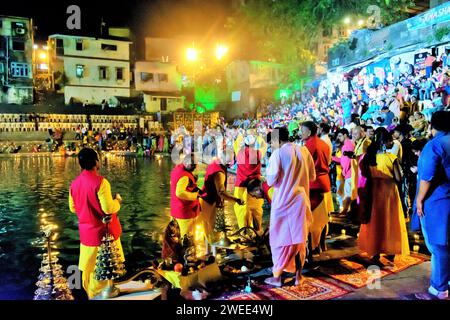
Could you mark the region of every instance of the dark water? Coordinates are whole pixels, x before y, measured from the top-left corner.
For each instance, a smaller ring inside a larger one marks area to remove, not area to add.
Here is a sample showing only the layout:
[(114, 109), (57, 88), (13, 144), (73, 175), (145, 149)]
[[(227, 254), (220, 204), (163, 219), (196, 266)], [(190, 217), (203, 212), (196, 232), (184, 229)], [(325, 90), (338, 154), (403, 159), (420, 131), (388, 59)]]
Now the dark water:
[[(50, 224), (57, 224), (57, 236), (53, 249), (58, 252), (59, 262), (65, 270), (69, 265), (78, 265), (79, 241), (76, 216), (68, 210), (68, 189), (71, 182), (80, 172), (76, 158), (64, 158), (49, 156), (33, 156), (29, 157), (0, 158), (0, 299), (32, 299), (34, 292), (43, 251), (40, 232), (41, 227)], [(127, 261), (125, 266), (129, 272), (149, 266), (151, 260), (160, 256), (160, 235), (169, 221), (169, 201), (170, 197), (169, 184), (170, 172), (172, 165), (169, 157), (161, 160), (140, 159), (124, 157), (105, 158), (101, 173), (110, 181), (113, 193), (120, 193), (124, 201), (119, 214), (123, 229), (122, 242)]]

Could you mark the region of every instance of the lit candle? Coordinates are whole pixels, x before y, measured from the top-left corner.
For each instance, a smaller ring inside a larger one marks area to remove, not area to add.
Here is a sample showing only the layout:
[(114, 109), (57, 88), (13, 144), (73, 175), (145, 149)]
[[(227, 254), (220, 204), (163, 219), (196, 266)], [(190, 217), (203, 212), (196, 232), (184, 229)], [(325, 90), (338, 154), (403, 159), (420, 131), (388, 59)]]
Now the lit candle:
[(416, 252), (418, 252), (420, 248), (420, 246), (418, 245), (414, 245), (413, 247), (413, 251)]
[(417, 242), (420, 238), (421, 237), (417, 234), (414, 234), (414, 238)]
[(346, 230), (344, 229), (342, 229), (341, 232), (342, 235), (346, 235)]

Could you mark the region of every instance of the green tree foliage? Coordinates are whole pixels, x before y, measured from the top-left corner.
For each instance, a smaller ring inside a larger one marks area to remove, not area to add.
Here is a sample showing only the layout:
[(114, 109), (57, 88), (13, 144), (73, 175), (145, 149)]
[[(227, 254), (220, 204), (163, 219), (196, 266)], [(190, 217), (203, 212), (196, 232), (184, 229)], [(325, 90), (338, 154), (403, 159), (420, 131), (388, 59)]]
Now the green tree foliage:
[(414, 1), (409, 0), (284, 0), (242, 0), (232, 16), (228, 20), (227, 26), (235, 36), (235, 40), (251, 43), (254, 47), (252, 53), (262, 59), (272, 59), (282, 63), (308, 65), (315, 61), (313, 53), (314, 40), (323, 29), (341, 25), (345, 16), (359, 17), (363, 19), (367, 19), (377, 13), (367, 12), (369, 6), (376, 5), (379, 9), (379, 22), (384, 25), (388, 25), (404, 19), (408, 17), (405, 9), (414, 5)]

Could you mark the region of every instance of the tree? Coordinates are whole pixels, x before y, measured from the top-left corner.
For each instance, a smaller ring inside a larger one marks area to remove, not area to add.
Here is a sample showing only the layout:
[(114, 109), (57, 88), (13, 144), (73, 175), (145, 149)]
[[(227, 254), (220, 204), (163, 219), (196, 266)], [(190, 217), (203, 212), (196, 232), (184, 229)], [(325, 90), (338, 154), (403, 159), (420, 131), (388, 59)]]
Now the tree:
[[(266, 60), (275, 60), (282, 63), (302, 65), (308, 65), (314, 62), (313, 47), (315, 38), (323, 29), (339, 25), (346, 16), (355, 16), (367, 19), (371, 17), (385, 25), (391, 24), (407, 17), (406, 8), (414, 5), (414, 1), (410, 0), (284, 0), (242, 0), (232, 16), (228, 19), (227, 26), (237, 42), (255, 57)], [(375, 10), (368, 12), (368, 8), (373, 5), (377, 6)]]

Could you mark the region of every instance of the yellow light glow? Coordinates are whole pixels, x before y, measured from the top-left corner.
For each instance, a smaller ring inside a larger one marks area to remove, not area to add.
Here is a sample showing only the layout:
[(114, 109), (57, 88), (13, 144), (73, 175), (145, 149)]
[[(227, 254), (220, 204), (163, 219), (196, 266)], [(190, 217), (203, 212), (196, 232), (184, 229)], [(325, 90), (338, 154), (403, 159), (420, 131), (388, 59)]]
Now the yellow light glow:
[(362, 26), (364, 23), (364, 21), (363, 20), (359, 20), (358, 22), (358, 26)]
[(191, 61), (195, 61), (198, 60), (198, 50), (194, 48), (188, 48), (186, 52), (186, 56), (187, 60)]
[(220, 60), (226, 55), (228, 51), (228, 47), (227, 47), (223, 45), (217, 45), (216, 50), (216, 57), (219, 61)]
[(203, 226), (199, 224), (200, 225), (196, 225), (196, 228), (194, 237), (194, 241), (197, 242), (202, 241), (204, 239), (205, 235), (204, 231)]
[(346, 24), (350, 24), (351, 20), (349, 17), (347, 17), (344, 19), (344, 23)]
[(40, 59), (46, 59), (47, 58), (47, 54), (45, 52), (41, 52), (39, 55)]

